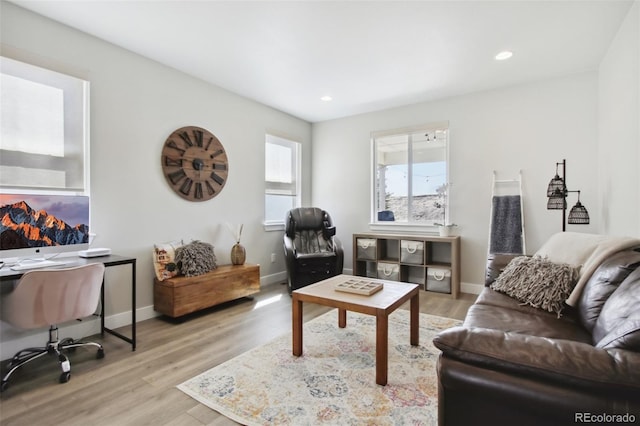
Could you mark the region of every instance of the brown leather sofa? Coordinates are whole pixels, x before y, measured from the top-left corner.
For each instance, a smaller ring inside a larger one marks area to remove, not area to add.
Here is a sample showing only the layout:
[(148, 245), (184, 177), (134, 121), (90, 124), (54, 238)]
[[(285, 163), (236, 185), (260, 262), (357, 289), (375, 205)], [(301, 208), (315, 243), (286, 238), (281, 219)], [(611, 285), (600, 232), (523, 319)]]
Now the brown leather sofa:
[(515, 300), (486, 286), (469, 311), (462, 326), (442, 331), (433, 342), (442, 351), (437, 368), (439, 383), (439, 425), (566, 425), (579, 423), (614, 424), (640, 424), (640, 251), (625, 250), (611, 256), (602, 263), (587, 282), (575, 308), (566, 308), (560, 319), (556, 314), (521, 304)]

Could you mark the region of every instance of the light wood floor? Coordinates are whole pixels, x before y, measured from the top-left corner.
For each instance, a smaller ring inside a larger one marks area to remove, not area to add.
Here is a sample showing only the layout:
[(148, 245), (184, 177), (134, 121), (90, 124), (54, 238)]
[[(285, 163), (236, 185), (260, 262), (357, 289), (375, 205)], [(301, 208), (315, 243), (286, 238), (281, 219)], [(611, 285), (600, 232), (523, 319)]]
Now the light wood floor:
[[(71, 354), (72, 378), (67, 384), (58, 384), (60, 371), (55, 357), (46, 357), (12, 374), (8, 389), (0, 396), (0, 422), (1, 426), (20, 425), (148, 425), (235, 425), (235, 423), (184, 394), (174, 386), (248, 350), (271, 340), (277, 336), (291, 331), (291, 300), (283, 284), (266, 285), (253, 300), (243, 299), (225, 304), (190, 316), (181, 322), (161, 317), (140, 322), (137, 327), (138, 341), (137, 350), (132, 352), (129, 344), (109, 335), (102, 340), (98, 335), (92, 340), (104, 343), (105, 358), (97, 361), (94, 350), (82, 348)], [(420, 311), (463, 320), (476, 295), (463, 294), (456, 300), (436, 294), (420, 292)], [(308, 321), (330, 309), (316, 305), (304, 304), (304, 320)], [(129, 329), (119, 330), (128, 334)]]

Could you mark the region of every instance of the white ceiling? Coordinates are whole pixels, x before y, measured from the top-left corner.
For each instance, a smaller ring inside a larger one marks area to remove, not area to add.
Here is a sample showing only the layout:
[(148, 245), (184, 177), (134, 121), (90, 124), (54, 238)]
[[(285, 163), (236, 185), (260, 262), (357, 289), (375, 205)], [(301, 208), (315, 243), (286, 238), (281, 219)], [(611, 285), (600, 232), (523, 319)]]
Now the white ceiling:
[[(246, 97), (312, 122), (330, 119), (596, 69), (631, 5), (633, 0), (505, 1), (237, 1), (169, 1), (165, 0), (119, 1), (82, 0), (68, 1), (11, 0), (16, 4)], [(494, 61), (494, 56), (504, 49), (512, 50), (515, 56), (507, 61)], [(322, 95), (333, 96), (332, 102), (320, 101)]]

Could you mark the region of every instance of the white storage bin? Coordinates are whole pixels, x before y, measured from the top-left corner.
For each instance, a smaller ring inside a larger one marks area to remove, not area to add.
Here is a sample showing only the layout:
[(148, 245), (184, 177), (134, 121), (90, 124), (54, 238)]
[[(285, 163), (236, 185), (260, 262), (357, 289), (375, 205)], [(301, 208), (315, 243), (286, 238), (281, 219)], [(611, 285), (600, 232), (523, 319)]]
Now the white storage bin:
[(401, 240), (401, 256), (400, 260), (402, 263), (422, 265), (423, 264), (424, 256), (424, 242), (420, 241), (405, 240)]
[(356, 242), (357, 246), (357, 258), (367, 260), (376, 260), (376, 239), (361, 238), (357, 238)]
[(393, 281), (399, 281), (399, 265), (397, 264), (387, 263), (383, 262), (379, 262), (377, 266), (378, 274), (378, 278)]
[(451, 293), (451, 272), (449, 269), (439, 268), (428, 268), (427, 273), (427, 290), (436, 292), (445, 293)]

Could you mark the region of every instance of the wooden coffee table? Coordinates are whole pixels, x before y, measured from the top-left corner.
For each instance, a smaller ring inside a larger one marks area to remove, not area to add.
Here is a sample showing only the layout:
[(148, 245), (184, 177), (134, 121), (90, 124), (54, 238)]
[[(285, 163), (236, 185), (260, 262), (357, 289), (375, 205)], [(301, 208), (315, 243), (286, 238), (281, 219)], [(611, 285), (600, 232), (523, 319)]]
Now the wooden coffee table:
[(360, 279), (383, 283), (383, 289), (371, 295), (354, 294), (333, 290), (336, 284), (355, 277), (347, 275), (339, 275), (314, 284), (292, 291), (292, 300), (293, 356), (301, 356), (303, 347), (303, 302), (313, 303), (331, 307), (338, 308), (338, 324), (340, 328), (346, 327), (346, 310), (376, 316), (376, 383), (383, 386), (387, 384), (388, 360), (388, 315), (410, 299), (410, 344), (415, 346), (419, 345), (419, 288), (418, 284), (404, 283), (358, 277)]

